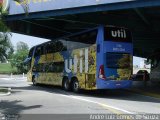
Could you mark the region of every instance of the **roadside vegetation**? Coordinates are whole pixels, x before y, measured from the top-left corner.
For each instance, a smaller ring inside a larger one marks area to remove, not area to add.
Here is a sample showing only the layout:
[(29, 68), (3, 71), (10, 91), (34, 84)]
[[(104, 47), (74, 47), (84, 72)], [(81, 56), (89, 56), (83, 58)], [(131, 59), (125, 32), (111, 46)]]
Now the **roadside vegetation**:
[(0, 63), (0, 74), (12, 74), (10, 73), (16, 74), (17, 72), (17, 71), (16, 67), (12, 67), (10, 63)]
[(13, 47), (10, 40), (11, 36), (11, 32), (10, 31), (6, 25), (3, 19), (3, 8), (1, 4), (0, 6), (0, 60), (1, 62), (5, 62), (10, 56), (13, 52), (14, 52)]
[(10, 60), (9, 60), (11, 64), (12, 69), (14, 70), (16, 67), (16, 70), (17, 74), (26, 73), (27, 73), (27, 64), (24, 64), (24, 60), (27, 58), (29, 50), (29, 48), (27, 44), (23, 42), (18, 42), (16, 47), (16, 51), (12, 54)]
[(16, 47), (16, 51), (10, 55), (9, 60), (8, 58), (9, 63), (0, 63), (0, 74), (18, 74), (27, 73), (27, 64), (24, 64), (24, 60), (27, 58), (29, 50), (29, 48), (27, 44), (23, 42), (18, 42)]
[(8, 88), (1, 88), (0, 86), (0, 94), (7, 93), (8, 92)]
[[(4, 16), (7, 15), (7, 11), (5, 9), (4, 11), (3, 2), (2, 0), (0, 3), (0, 63), (0, 74), (11, 74), (11, 73), (15, 74), (26, 73), (27, 71), (27, 66), (23, 64), (24, 59), (27, 57), (28, 53), (29, 50), (27, 45), (22, 42), (19, 43), (18, 42), (16, 51), (15, 52), (12, 44), (10, 40), (12, 36), (12, 35), (9, 28), (8, 27), (5, 22)], [(22, 1), (18, 0), (13, 0), (15, 1), (22, 5), (22, 7), (24, 10), (27, 16), (28, 7), (27, 2), (26, 2), (23, 0)], [(10, 63), (6, 63), (7, 59)]]

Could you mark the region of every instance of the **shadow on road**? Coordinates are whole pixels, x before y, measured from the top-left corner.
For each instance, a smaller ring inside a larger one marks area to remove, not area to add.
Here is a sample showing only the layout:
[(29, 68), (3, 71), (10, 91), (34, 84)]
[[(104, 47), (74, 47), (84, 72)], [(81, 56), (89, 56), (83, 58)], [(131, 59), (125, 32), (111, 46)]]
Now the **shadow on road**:
[(41, 85), (35, 86), (29, 85), (31, 86), (21, 87), (17, 87), (12, 89), (25, 90), (27, 90), (40, 91), (52, 93), (57, 94), (70, 95), (86, 97), (101, 98), (114, 99), (123, 100), (132, 101), (149, 102), (156, 103), (160, 103), (160, 99), (153, 98), (131, 92), (128, 92), (130, 91), (124, 89), (122, 90), (123, 89), (113, 90), (99, 90), (101, 91), (93, 90), (92, 91), (86, 90), (81, 90), (81, 92), (76, 94), (76, 93), (71, 92), (67, 92), (61, 89), (63, 88), (56, 86)]
[(38, 105), (28, 106), (24, 106), (20, 104), (22, 101), (15, 100), (13, 101), (4, 100), (0, 101), (0, 113), (5, 114), (19, 114), (21, 111), (31, 109), (39, 108), (43, 105)]

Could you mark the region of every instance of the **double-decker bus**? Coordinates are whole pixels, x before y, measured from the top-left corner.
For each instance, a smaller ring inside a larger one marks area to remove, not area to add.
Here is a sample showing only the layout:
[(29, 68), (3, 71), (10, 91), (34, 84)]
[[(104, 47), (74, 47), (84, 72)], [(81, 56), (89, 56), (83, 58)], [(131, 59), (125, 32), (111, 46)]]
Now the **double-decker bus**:
[(133, 49), (131, 33), (128, 29), (119, 27), (109, 26), (99, 26), (99, 27), (81, 32), (76, 34), (64, 37), (38, 45), (32, 48), (29, 53), (30, 63), (30, 68), (28, 74), (28, 80), (32, 81), (35, 86), (38, 83), (42, 84), (57, 85), (62, 86), (66, 90), (71, 90), (77, 93), (81, 89), (89, 89), (87, 90), (96, 89), (112, 89), (127, 88), (131, 86), (132, 82), (130, 79), (132, 72), (132, 63)]

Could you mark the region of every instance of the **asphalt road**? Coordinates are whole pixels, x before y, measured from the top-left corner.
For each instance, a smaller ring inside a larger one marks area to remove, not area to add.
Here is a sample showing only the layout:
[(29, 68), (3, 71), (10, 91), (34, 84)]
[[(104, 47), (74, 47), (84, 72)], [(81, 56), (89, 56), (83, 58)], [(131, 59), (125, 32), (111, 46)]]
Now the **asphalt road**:
[(49, 115), (56, 114), (110, 114), (137, 114), (156, 113), (160, 113), (160, 99), (150, 97), (138, 94), (133, 93), (126, 90), (109, 90), (101, 92), (93, 91), (82, 91), (81, 93), (77, 94), (71, 92), (67, 92), (63, 91), (60, 87), (50, 86), (33, 86), (29, 83), (27, 83), (25, 79), (18, 78), (16, 79), (8, 79), (4, 78), (6, 79), (0, 79), (0, 86), (11, 87), (12, 91), (11, 95), (7, 96), (0, 96), (0, 113), (5, 114), (51, 114)]

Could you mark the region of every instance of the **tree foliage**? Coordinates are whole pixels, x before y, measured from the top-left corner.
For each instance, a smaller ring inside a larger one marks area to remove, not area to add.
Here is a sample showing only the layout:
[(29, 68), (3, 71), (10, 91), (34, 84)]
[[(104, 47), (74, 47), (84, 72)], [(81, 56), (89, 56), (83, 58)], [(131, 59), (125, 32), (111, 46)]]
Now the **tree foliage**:
[(17, 44), (17, 48), (16, 52), (12, 55), (12, 59), (10, 60), (12, 67), (16, 67), (17, 68), (17, 72), (20, 73), (26, 73), (27, 71), (27, 65), (24, 64), (24, 60), (27, 58), (29, 50), (29, 48), (27, 44), (23, 42), (18, 42)]
[(29, 48), (27, 44), (23, 42), (22, 43), (21, 41), (17, 43), (16, 47), (17, 51), (23, 51), (21, 50), (28, 51), (29, 49)]
[(0, 3), (0, 61), (3, 62), (7, 60), (9, 57), (11, 53), (12, 55), (13, 51), (13, 47), (10, 41), (11, 34), (7, 26), (3, 20), (3, 14), (4, 14), (2, 9), (2, 5)]

